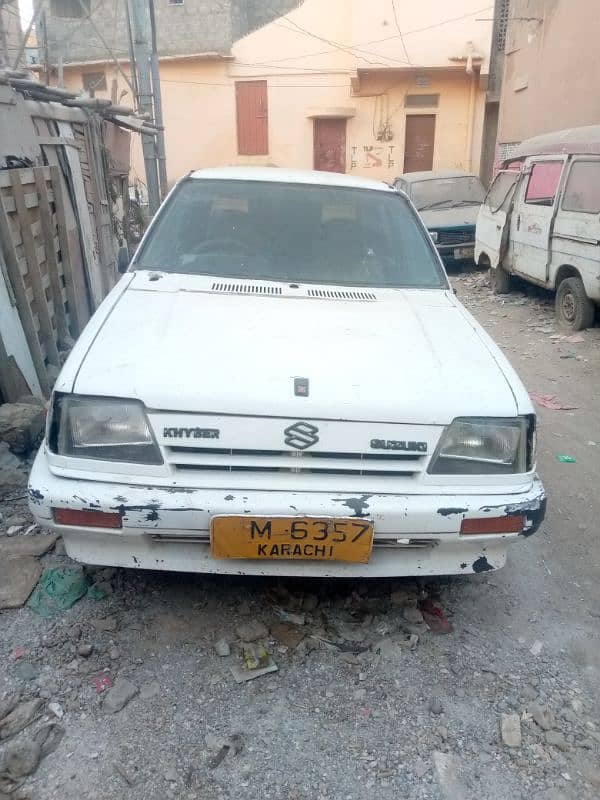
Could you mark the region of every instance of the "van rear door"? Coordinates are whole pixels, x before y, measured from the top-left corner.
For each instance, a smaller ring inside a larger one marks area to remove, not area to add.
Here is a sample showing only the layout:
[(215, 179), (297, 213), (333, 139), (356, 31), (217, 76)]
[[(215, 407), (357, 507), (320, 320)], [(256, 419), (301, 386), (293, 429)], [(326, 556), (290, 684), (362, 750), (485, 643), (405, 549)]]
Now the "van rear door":
[(572, 158), (566, 177), (564, 188), (555, 221), (552, 242), (552, 266), (550, 274), (550, 284), (555, 286), (557, 270), (563, 265), (569, 265), (577, 269), (584, 283), (589, 298), (600, 301), (600, 158), (586, 155)]
[(478, 264), (482, 254), (488, 256), (491, 267), (496, 268), (502, 260), (506, 247), (508, 235), (508, 226), (515, 189), (521, 173), (515, 169), (499, 171), (490, 187), (478, 214), (476, 229), (476, 245), (475, 260)]
[(543, 285), (547, 282), (550, 260), (550, 242), (555, 212), (566, 156), (550, 156), (530, 159), (526, 165), (526, 175), (517, 190), (511, 224), (510, 235), (512, 247), (512, 271)]

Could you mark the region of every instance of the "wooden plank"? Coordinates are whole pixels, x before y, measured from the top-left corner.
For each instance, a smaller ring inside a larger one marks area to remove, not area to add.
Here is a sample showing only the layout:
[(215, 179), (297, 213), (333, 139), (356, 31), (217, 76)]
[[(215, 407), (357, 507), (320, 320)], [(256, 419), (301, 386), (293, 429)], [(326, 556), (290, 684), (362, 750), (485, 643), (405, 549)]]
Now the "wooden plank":
[(48, 360), (56, 366), (60, 366), (60, 361), (45, 295), (39, 264), (37, 260), (35, 244), (29, 224), (29, 217), (25, 203), (25, 195), (20, 181), (19, 170), (10, 170), (14, 197), (17, 209), (28, 267), (28, 271), (34, 295), (40, 322), (40, 329), (48, 356)]
[(45, 396), (49, 396), (51, 387), (40, 343), (36, 331), (32, 312), (14, 248), (12, 242), (9, 223), (2, 195), (0, 195), (0, 235), (7, 268), (24, 332), (41, 389)]
[(77, 337), (82, 327), (78, 312), (78, 306), (74, 288), (71, 257), (69, 247), (64, 201), (61, 188), (59, 168), (55, 165), (49, 168), (54, 197), (59, 241), (60, 245), (62, 267), (64, 276), (65, 288), (67, 294), (72, 336)]
[[(21, 168), (20, 170), (21, 177), (20, 177), (22, 185), (32, 184), (36, 182), (34, 176), (32, 168)], [(9, 171), (2, 171), (0, 174), (0, 187), (11, 187), (12, 184)]]

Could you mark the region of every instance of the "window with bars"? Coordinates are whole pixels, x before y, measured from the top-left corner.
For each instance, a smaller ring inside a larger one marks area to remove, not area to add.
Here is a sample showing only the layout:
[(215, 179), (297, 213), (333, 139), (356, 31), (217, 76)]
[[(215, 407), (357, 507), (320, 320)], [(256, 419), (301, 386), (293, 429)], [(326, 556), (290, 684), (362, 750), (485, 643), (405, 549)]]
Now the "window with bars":
[(437, 107), (439, 103), (440, 94), (406, 94), (404, 104), (406, 108), (426, 108)]

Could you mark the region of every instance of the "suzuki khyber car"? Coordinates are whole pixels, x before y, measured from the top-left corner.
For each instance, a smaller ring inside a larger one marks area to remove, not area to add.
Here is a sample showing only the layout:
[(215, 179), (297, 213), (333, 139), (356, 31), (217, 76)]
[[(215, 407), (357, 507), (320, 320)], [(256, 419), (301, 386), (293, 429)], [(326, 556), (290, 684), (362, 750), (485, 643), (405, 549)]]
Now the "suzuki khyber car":
[(435, 248), (408, 197), (385, 185), (339, 174), (256, 168), (224, 168), (194, 172), (177, 184), (150, 225), (129, 267), (81, 335), (56, 383), (44, 441), (31, 472), (29, 494), (36, 521), (62, 535), (69, 556), (91, 564), (198, 572), (358, 577), (476, 573), (503, 566), (509, 543), (534, 533), (544, 516), (545, 495), (535, 471), (535, 414), (527, 393), (501, 352), (454, 296)]

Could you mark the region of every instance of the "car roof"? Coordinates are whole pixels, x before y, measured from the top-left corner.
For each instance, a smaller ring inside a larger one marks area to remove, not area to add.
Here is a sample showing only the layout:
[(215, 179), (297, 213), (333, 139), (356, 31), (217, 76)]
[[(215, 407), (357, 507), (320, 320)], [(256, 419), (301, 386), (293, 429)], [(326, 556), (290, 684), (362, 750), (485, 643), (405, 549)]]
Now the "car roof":
[(600, 125), (591, 125), (576, 128), (572, 128), (555, 131), (530, 138), (520, 143), (505, 161), (509, 161), (530, 156), (549, 154), (600, 154)]
[(430, 180), (468, 177), (479, 178), (475, 174), (462, 171), (456, 171), (447, 170), (445, 171), (426, 171), (406, 173), (397, 177), (396, 180), (400, 179), (408, 183), (421, 182), (419, 181)]
[(382, 181), (376, 181), (334, 172), (286, 169), (275, 167), (241, 167), (232, 167), (208, 168), (191, 172), (188, 177), (195, 179), (255, 181), (285, 183), (291, 183), (349, 188), (358, 188), (392, 192), (394, 190)]

